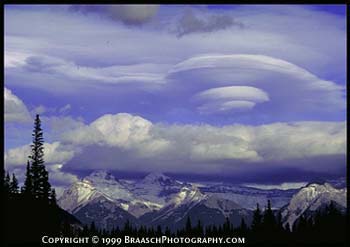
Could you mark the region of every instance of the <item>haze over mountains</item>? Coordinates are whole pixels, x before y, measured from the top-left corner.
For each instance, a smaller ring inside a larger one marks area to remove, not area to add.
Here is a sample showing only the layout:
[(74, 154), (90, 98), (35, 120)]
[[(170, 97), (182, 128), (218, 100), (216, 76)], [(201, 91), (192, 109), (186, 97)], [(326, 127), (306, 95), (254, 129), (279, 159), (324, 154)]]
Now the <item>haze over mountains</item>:
[(312, 183), (300, 189), (292, 189), (282, 190), (276, 189), (264, 190), (260, 189), (228, 184), (200, 183), (200, 184), (181, 181), (176, 180), (161, 173), (151, 173), (140, 180), (129, 180), (117, 179), (110, 173), (106, 171), (95, 171), (88, 176), (73, 184), (64, 191), (58, 202), (61, 207), (74, 215), (83, 223), (88, 224), (94, 222), (97, 227), (111, 229), (118, 226), (122, 227), (127, 220), (136, 225), (158, 225), (167, 226), (173, 230), (183, 227), (188, 216), (195, 222), (201, 221), (203, 225), (212, 224), (222, 224), (226, 217), (237, 227), (243, 217), (248, 224), (251, 223), (253, 211), (258, 203), (263, 211), (268, 199), (270, 201), (275, 211), (281, 211), (284, 224), (288, 223), (291, 227), (303, 213), (311, 213), (333, 201), (341, 208), (346, 208), (346, 188), (343, 179), (330, 181), (322, 184)]

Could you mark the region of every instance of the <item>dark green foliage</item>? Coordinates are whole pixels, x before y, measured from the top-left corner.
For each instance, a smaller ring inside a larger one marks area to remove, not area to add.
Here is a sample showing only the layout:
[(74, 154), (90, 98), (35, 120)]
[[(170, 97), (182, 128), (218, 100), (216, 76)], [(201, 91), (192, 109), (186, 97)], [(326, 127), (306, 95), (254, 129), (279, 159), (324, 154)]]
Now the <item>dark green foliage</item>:
[(4, 184), (3, 188), (4, 186), (5, 195), (7, 196), (9, 195), (10, 187), (10, 183), (11, 183), (9, 174), (8, 171), (4, 179)]
[(33, 143), (31, 145), (31, 154), (29, 155), (30, 163), (29, 174), (30, 172), (30, 177), (33, 189), (32, 192), (33, 196), (38, 199), (47, 200), (48, 202), (51, 192), (51, 186), (49, 182), (48, 173), (45, 168), (44, 161), (44, 145), (43, 132), (41, 126), (41, 121), (39, 115), (36, 115), (34, 126), (34, 129), (32, 135), (33, 139)]
[(26, 171), (24, 184), (22, 188), (21, 189), (22, 193), (27, 197), (32, 197), (33, 193), (33, 182), (31, 169), (29, 161), (27, 161)]
[(19, 193), (19, 189), (17, 177), (16, 179), (15, 174), (12, 174), (12, 181), (10, 183), (9, 190), (10, 194), (11, 194), (15, 195)]
[(251, 227), (253, 231), (257, 233), (261, 231), (262, 223), (262, 215), (260, 209), (259, 204), (257, 204), (257, 207), (255, 211), (254, 210), (252, 225)]
[(6, 243), (0, 246), (8, 246), (5, 244), (12, 243), (21, 244), (25, 246), (31, 246), (36, 243), (39, 243), (43, 235), (51, 235), (58, 236), (63, 233), (69, 235), (76, 234), (75, 226), (81, 223), (71, 215), (57, 206), (55, 191), (51, 189), (51, 186), (48, 179), (48, 173), (45, 168), (44, 163), (43, 136), (38, 114), (35, 121), (35, 126), (33, 136), (32, 152), (30, 156), (31, 163), (27, 161), (26, 176), (21, 192), (19, 192), (17, 177), (13, 173), (11, 181), (9, 174), (7, 173), (6, 177), (2, 179), (3, 183), (2, 186), (5, 191), (3, 200), (5, 212), (4, 222), (5, 223), (2, 241)]

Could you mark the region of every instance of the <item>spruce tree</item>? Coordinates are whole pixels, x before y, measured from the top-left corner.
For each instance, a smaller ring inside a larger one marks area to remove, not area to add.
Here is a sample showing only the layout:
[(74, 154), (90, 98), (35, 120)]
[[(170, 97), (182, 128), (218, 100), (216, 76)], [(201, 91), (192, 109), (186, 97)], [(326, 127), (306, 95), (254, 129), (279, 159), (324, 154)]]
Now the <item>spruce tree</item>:
[(9, 173), (7, 171), (7, 173), (4, 179), (4, 190), (7, 195), (10, 193), (10, 184), (11, 182)]
[(12, 175), (12, 182), (11, 180), (9, 188), (10, 194), (15, 195), (13, 194), (18, 194), (19, 190), (18, 183), (17, 177), (16, 179), (14, 172)]
[(21, 191), (26, 197), (34, 195), (33, 194), (33, 181), (32, 176), (31, 169), (29, 161), (27, 161), (26, 174), (26, 175), (23, 187), (22, 186)]
[(269, 199), (268, 202), (267, 208), (264, 213), (263, 220), (263, 227), (268, 230), (270, 230), (270, 231), (274, 229), (276, 225), (276, 220), (271, 207), (271, 203)]
[(56, 193), (54, 188), (52, 188), (50, 194), (50, 203), (53, 205), (57, 205)]
[(246, 223), (245, 222), (244, 218), (242, 216), (240, 225), (238, 229), (238, 233), (244, 236), (247, 234), (248, 228)]
[(30, 169), (32, 177), (33, 190), (33, 194), (35, 198), (41, 198), (39, 199), (49, 200), (51, 190), (51, 186), (48, 180), (48, 173), (45, 168), (44, 161), (44, 145), (43, 132), (41, 126), (41, 121), (38, 114), (37, 114), (35, 119), (34, 128), (32, 135), (33, 139), (33, 143), (31, 145), (31, 154), (29, 157), (31, 161), (31, 165)]
[(189, 216), (188, 216), (186, 222), (186, 224), (185, 228), (186, 234), (190, 235), (192, 232), (192, 226), (191, 221)]
[(255, 211), (254, 211), (252, 224), (251, 227), (253, 232), (255, 232), (255, 233), (260, 231), (262, 222), (262, 217), (261, 213), (258, 202), (257, 205), (257, 207)]

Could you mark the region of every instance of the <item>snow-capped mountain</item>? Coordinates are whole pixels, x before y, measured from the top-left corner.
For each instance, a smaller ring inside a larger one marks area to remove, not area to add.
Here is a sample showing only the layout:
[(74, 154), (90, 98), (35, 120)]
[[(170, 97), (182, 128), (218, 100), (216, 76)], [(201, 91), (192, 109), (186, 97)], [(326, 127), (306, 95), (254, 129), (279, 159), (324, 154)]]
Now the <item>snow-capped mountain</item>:
[(96, 171), (91, 174), (80, 181), (73, 184), (67, 189), (63, 193), (58, 202), (61, 207), (71, 213), (74, 213), (82, 207), (96, 198), (105, 197), (106, 199), (113, 200), (124, 198), (131, 198), (131, 193), (122, 185), (110, 174), (105, 171)]
[(147, 222), (147, 224), (155, 226), (159, 225), (166, 226), (173, 230), (184, 227), (186, 223), (187, 218), (190, 217), (195, 225), (199, 220), (203, 226), (211, 224), (221, 224), (225, 221), (226, 217), (230, 219), (232, 223), (237, 227), (240, 222), (242, 217), (245, 218), (246, 222), (250, 223), (252, 215), (252, 211), (243, 208), (239, 205), (232, 201), (211, 195), (205, 195), (197, 188), (193, 186), (192, 187), (183, 188), (173, 199), (169, 201), (167, 205), (159, 211), (145, 214), (140, 218), (142, 222)]
[(187, 186), (187, 184), (180, 182), (161, 173), (150, 173), (145, 177), (141, 180), (129, 186), (130, 191), (138, 198), (156, 203), (162, 207), (177, 193), (185, 186)]
[(204, 193), (208, 195), (214, 195), (221, 198), (233, 201), (245, 208), (253, 210), (256, 208), (256, 204), (258, 203), (261, 205), (266, 205), (267, 201), (270, 200), (274, 209), (280, 208), (288, 204), (293, 195), (299, 190), (295, 189), (283, 190), (276, 189), (272, 189), (266, 190), (248, 187), (226, 184), (213, 184), (215, 185), (203, 186), (199, 189)]
[(105, 171), (96, 171), (72, 185), (64, 191), (58, 202), (61, 207), (75, 215), (82, 223), (89, 223), (94, 220), (96, 225), (107, 228), (122, 225), (128, 220), (136, 224), (159, 225), (166, 225), (173, 229), (184, 226), (188, 216), (195, 221), (199, 220), (204, 224), (222, 224), (227, 216), (234, 225), (239, 225), (242, 216), (248, 224), (251, 220), (252, 213), (258, 203), (263, 207), (270, 200), (274, 209), (281, 209), (283, 220), (291, 226), (303, 213), (316, 210), (322, 205), (333, 200), (338, 204), (345, 207), (346, 203), (346, 189), (337, 189), (328, 183), (320, 184), (314, 183), (300, 189), (281, 190), (275, 189), (266, 190), (228, 184), (201, 183), (201, 184), (181, 182), (160, 173), (152, 173), (139, 180), (118, 180), (111, 174)]
[(63, 193), (58, 202), (59, 205), (66, 210), (72, 213), (76, 213), (84, 206), (91, 203), (96, 203), (96, 198), (102, 198), (115, 204), (132, 215), (138, 217), (144, 213), (159, 209), (162, 205), (146, 200), (141, 200), (132, 193), (129, 188), (119, 181), (111, 174), (105, 171), (96, 171), (79, 181), (73, 184), (67, 189)]
[(321, 184), (312, 183), (299, 190), (299, 192), (294, 195), (287, 206), (281, 210), (285, 225), (288, 223), (291, 229), (300, 216), (308, 212), (314, 212), (326, 205), (329, 205), (331, 201), (335, 202), (339, 206), (346, 208), (346, 188), (340, 189), (334, 188), (331, 184), (327, 183)]

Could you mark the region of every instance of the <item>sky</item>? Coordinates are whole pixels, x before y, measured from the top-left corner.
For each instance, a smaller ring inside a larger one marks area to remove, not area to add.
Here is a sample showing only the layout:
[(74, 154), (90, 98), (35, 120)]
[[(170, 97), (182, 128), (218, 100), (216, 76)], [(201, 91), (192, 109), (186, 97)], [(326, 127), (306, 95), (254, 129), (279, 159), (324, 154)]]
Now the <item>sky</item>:
[(66, 186), (92, 171), (101, 169), (110, 170), (118, 177), (139, 177), (150, 172), (163, 172), (179, 178), (254, 184), (296, 184), (324, 178), (345, 177), (346, 134), (346, 5), (93, 5), (5, 5), (5, 78), (4, 85), (5, 107), (5, 167), (23, 180), (35, 114), (40, 114), (44, 131), (46, 166), (50, 173), (50, 182), (56, 186)]

